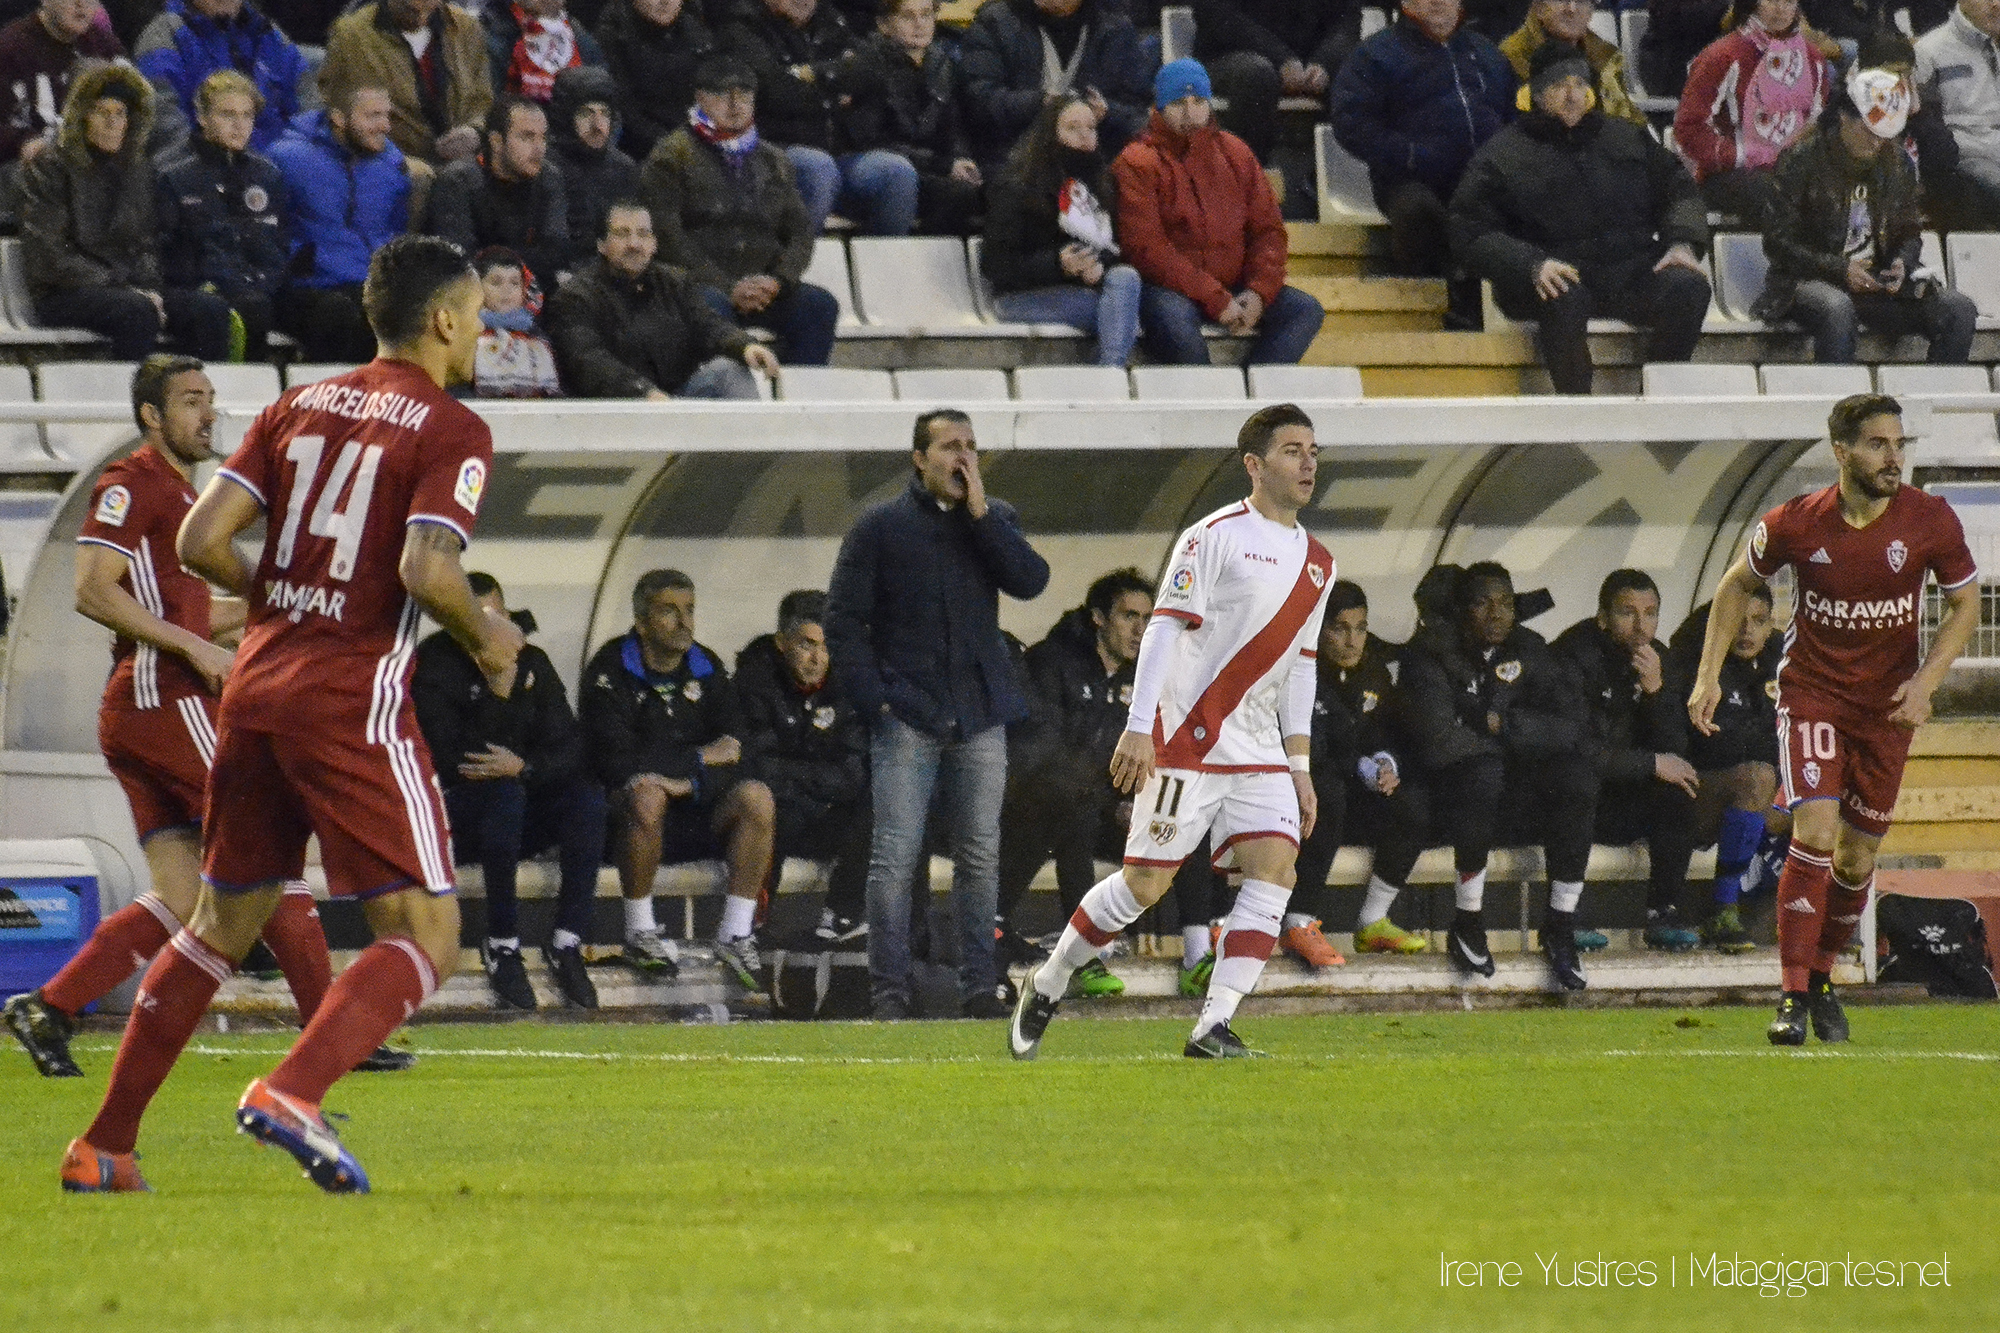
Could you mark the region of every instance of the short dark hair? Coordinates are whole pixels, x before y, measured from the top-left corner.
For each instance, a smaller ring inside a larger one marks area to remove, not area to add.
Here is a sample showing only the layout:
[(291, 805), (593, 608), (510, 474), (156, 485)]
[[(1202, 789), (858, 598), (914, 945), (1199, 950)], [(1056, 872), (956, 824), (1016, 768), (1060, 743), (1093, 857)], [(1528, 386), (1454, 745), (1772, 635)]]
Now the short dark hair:
[(745, 60), (726, 54), (718, 54), (702, 62), (695, 72), (694, 88), (696, 92), (718, 93), (741, 89), (756, 92), (759, 86), (756, 71)]
[(514, 93), (503, 93), (495, 98), (488, 111), (484, 126), (487, 134), (499, 134), (503, 139), (510, 133), (514, 112), (525, 109), (541, 112), (546, 118), (546, 109), (539, 103)]
[(821, 590), (802, 589), (790, 592), (781, 599), (778, 608), (777, 632), (789, 636), (806, 624), (824, 625), (827, 611), (827, 594)]
[(1891, 415), (1901, 418), (1902, 412), (1899, 401), (1890, 395), (1875, 393), (1861, 393), (1842, 398), (1834, 406), (1828, 418), (1829, 437), (1834, 442), (1849, 446), (1860, 438), (1861, 428), (1867, 419), (1880, 415)]
[(135, 370), (131, 384), (131, 398), (134, 420), (142, 432), (147, 428), (139, 410), (149, 404), (164, 415), (169, 382), (177, 375), (205, 370), (202, 360), (191, 356), (156, 353), (146, 358)]
[(1243, 456), (1255, 455), (1261, 458), (1267, 455), (1279, 429), (1289, 426), (1302, 426), (1309, 430), (1313, 429), (1312, 419), (1294, 403), (1281, 403), (1267, 406), (1256, 411), (1247, 419), (1239, 431), (1236, 451)]
[(387, 347), (404, 347), (423, 334), (426, 317), (443, 291), (460, 281), (476, 277), (464, 252), (456, 244), (435, 236), (404, 234), (392, 239), (376, 250), (371, 260), (363, 292), (363, 307), (376, 337)]
[(524, 270), (525, 262), (520, 254), (509, 247), (496, 245), (481, 249), (473, 258), (474, 271), (483, 279), (486, 275), (496, 269)]
[(1092, 583), (1087, 591), (1084, 604), (1087, 610), (1108, 615), (1123, 596), (1133, 593), (1143, 594), (1150, 602), (1156, 596), (1156, 585), (1137, 568), (1127, 566), (1102, 575)]
[[(912, 0), (876, 0), (875, 8), (878, 19), (891, 17)], [(939, 0), (930, 0), (935, 8)]]
[(489, 573), (482, 571), (471, 571), (466, 574), (468, 584), (475, 597), (482, 597), (492, 594), (500, 594), (504, 601), (504, 593), (497, 579)]
[(1601, 583), (1598, 598), (1598, 611), (1606, 614), (1619, 594), (1629, 591), (1651, 592), (1657, 600), (1660, 596), (1659, 590), (1653, 578), (1642, 570), (1627, 568), (1621, 568), (1610, 573)]
[(1368, 600), (1365, 591), (1356, 583), (1350, 580), (1340, 579), (1335, 581), (1329, 593), (1324, 617), (1329, 621), (1335, 616), (1348, 610), (1368, 608)]
[(632, 592), (632, 607), (635, 618), (644, 615), (654, 597), (664, 591), (682, 589), (693, 591), (695, 586), (690, 576), (677, 569), (655, 569), (642, 574), (635, 583)]
[(912, 447), (915, 452), (926, 453), (931, 445), (931, 427), (934, 422), (941, 421), (970, 426), (972, 420), (963, 410), (952, 408), (937, 408), (922, 413), (916, 417), (913, 429)]
[(1775, 608), (1775, 600), (1773, 591), (1767, 582), (1758, 577), (1746, 591), (1746, 596), (1752, 600), (1762, 601), (1769, 608)]
[(597, 239), (602, 240), (608, 236), (611, 216), (614, 212), (622, 211), (646, 213), (650, 224), (651, 216), (651, 209), (644, 201), (632, 196), (621, 196), (613, 199), (605, 205), (598, 219)]
[(1475, 589), (1479, 583), (1494, 581), (1504, 583), (1510, 590), (1514, 587), (1512, 573), (1502, 564), (1495, 561), (1480, 561), (1465, 567), (1458, 579), (1456, 602), (1461, 612), (1469, 608), (1473, 602)]

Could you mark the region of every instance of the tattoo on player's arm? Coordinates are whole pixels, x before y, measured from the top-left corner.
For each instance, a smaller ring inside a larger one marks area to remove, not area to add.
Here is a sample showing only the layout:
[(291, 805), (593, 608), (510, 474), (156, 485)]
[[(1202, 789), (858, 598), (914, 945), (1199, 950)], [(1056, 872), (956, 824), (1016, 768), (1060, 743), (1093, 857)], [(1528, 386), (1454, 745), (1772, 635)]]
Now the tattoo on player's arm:
[(406, 534), (406, 549), (410, 548), (456, 555), (464, 549), (464, 544), (454, 530), (440, 523), (419, 521), (410, 524)]

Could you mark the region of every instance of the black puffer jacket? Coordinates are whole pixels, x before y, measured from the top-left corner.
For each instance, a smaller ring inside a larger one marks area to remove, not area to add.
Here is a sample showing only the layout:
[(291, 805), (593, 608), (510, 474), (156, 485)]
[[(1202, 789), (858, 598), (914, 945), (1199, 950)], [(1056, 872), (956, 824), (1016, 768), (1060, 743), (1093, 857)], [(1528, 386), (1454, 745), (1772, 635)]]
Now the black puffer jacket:
[(1403, 699), (1399, 684), (1401, 649), (1370, 634), (1361, 661), (1352, 669), (1337, 668), (1323, 652), (1318, 661), (1318, 680), (1311, 737), (1311, 760), (1316, 781), (1355, 778), (1359, 758), (1388, 750), (1401, 766), (1408, 747), (1401, 734)]
[(1865, 186), (1874, 230), (1874, 267), (1884, 269), (1900, 258), (1908, 272), (1919, 266), (1922, 223), (1917, 175), (1899, 144), (1886, 146), (1867, 164), (1856, 164), (1842, 145), (1838, 129), (1824, 120), (1783, 152), (1774, 168), (1775, 185), (1764, 235), (1764, 249), (1771, 266), (1765, 290), (1752, 311), (1757, 319), (1782, 319), (1790, 312), (1799, 282), (1817, 279), (1845, 290), (1849, 262), (1844, 252), (1854, 191)]
[(1687, 753), (1686, 690), (1677, 693), (1665, 683), (1665, 647), (1655, 641), (1652, 646), (1663, 662), (1662, 687), (1650, 695), (1644, 694), (1629, 655), (1591, 617), (1573, 624), (1557, 638), (1553, 649), (1573, 675), (1578, 695), (1588, 711), (1588, 744), (1605, 783), (1633, 784), (1654, 778), (1657, 753)]
[[(1412, 756), (1424, 770), (1436, 770), (1489, 755), (1534, 761), (1580, 751), (1588, 734), (1586, 720), (1571, 679), (1538, 633), (1518, 625), (1498, 648), (1480, 654), (1466, 649), (1454, 627), (1425, 628), (1403, 649), (1401, 677)], [(1487, 729), (1488, 713), (1498, 714), (1501, 724), (1497, 736)]]
[(1671, 244), (1687, 244), (1699, 258), (1710, 242), (1705, 207), (1692, 178), (1678, 158), (1653, 140), (1644, 127), (1592, 111), (1572, 128), (1540, 111), (1526, 114), (1485, 143), (1474, 156), (1451, 199), (1451, 234), (1454, 253), (1470, 270), (1492, 279), (1520, 282), (1551, 257), (1578, 267), (1586, 285), (1653, 265)]
[(761, 138), (782, 146), (801, 146), (837, 151), (833, 113), (845, 91), (841, 86), (842, 69), (857, 40), (837, 9), (822, 0), (805, 26), (797, 26), (769, 9), (761, 0), (740, 0), (719, 33), (720, 45), (748, 63), (757, 76), (756, 118)]
[[(574, 269), (594, 255), (605, 212), (613, 201), (638, 197), (638, 162), (619, 148), (619, 94), (610, 74), (602, 68), (587, 65), (565, 70), (555, 81), (549, 112), (549, 152), (561, 169), (567, 208), (569, 240), (567, 266)], [(612, 107), (612, 139), (603, 150), (589, 149), (575, 134), (576, 112), (596, 101)]]
[[(997, 170), (1044, 104), (1043, 73), (1045, 54), (1041, 17), (1032, 0), (987, 0), (965, 33), (960, 59), (963, 95), (978, 157), (983, 166)], [(1157, 66), (1147, 60), (1132, 21), (1113, 0), (1085, 0), (1075, 19), (1084, 31), (1073, 86), (1078, 90), (1096, 88), (1110, 108), (1098, 131), (1103, 151), (1111, 157), (1145, 128), (1152, 109), (1152, 82)]]
[(797, 688), (771, 634), (752, 640), (736, 658), (736, 687), (743, 720), (742, 742), (746, 769), (764, 781), (787, 818), (815, 819), (836, 808), (853, 806), (867, 798), (869, 783), (869, 735), (866, 723), (832, 677), (810, 694)]
[(555, 291), (558, 274), (571, 256), (567, 194), (561, 168), (554, 160), (545, 160), (541, 171), (530, 180), (503, 181), (493, 175), (479, 159), (461, 159), (438, 172), (430, 201), (428, 231), (456, 243), (471, 256), (487, 246), (506, 246), (521, 255), (545, 293)]
[(705, 361), (717, 355), (740, 357), (749, 340), (747, 333), (715, 314), (684, 274), (656, 262), (635, 280), (614, 269), (600, 255), (573, 274), (548, 304), (546, 322), (565, 390), (573, 396), (599, 398), (642, 397), (654, 388), (671, 394)]
[(582, 770), (582, 735), (560, 678), (546, 654), (534, 644), (525, 645), (520, 654), (515, 687), (505, 700), (494, 695), (472, 657), (442, 630), (419, 643), (411, 688), (413, 703), (440, 782), (448, 788), (465, 781), (457, 771), (466, 756), (497, 744), (521, 756), (527, 765), (519, 780), (530, 783), (559, 781)]
[(233, 153), (199, 136), (182, 148), (165, 156), (158, 165), (157, 213), (165, 281), (173, 287), (196, 288), (211, 282), (226, 301), (248, 296), (271, 297), (286, 278), (290, 259), (283, 220), (288, 216), (287, 190), (280, 172), (266, 157), (253, 152)]
[[(55, 146), (41, 153), (22, 171), (21, 236), (28, 285), (37, 298), (52, 292), (102, 287), (130, 287), (157, 291), (162, 286), (155, 207), (155, 175), (143, 149), (152, 123), (153, 88), (128, 65), (102, 65), (72, 80)], [(84, 134), (87, 112), (114, 83), (126, 89), (134, 107), (120, 152), (108, 158), (89, 145)]]
[[(699, 798), (707, 774), (699, 754), (700, 747), (726, 734), (742, 738), (742, 720), (734, 688), (716, 653), (698, 644), (692, 645), (675, 671), (657, 679), (644, 668), (636, 633), (629, 632), (603, 644), (586, 665), (578, 695), (588, 763), (599, 780), (614, 791), (642, 772), (694, 780)], [(725, 783), (739, 775), (740, 764), (722, 770)]]
[[(981, 265), (996, 294), (1066, 285), (1076, 282), (1061, 267), (1061, 250), (1074, 240), (1061, 229), (1058, 190), (1040, 188), (1011, 167), (990, 188)], [(1117, 215), (1116, 182), (1101, 155), (1077, 177), (1113, 218)]]
[[(1745, 659), (1728, 652), (1719, 675), (1721, 697), (1712, 719), (1718, 729), (1714, 735), (1704, 735), (1690, 728), (1688, 758), (1700, 772), (1713, 772), (1751, 761), (1777, 765), (1777, 667), (1783, 655), (1782, 635), (1774, 633), (1756, 658)], [(1712, 603), (1699, 606), (1675, 632), (1670, 641), (1666, 663), (1667, 691), (1683, 701), (1690, 696), (1703, 649)]]
[(636, 160), (643, 161), (658, 140), (686, 123), (693, 102), (696, 70), (716, 50), (716, 38), (696, 3), (684, 3), (674, 24), (663, 29), (638, 13), (629, 0), (607, 0), (595, 31), (619, 94), (617, 106), (623, 125), (623, 148)]
[(901, 47), (886, 35), (877, 32), (859, 42), (842, 67), (841, 86), (845, 104), (836, 112), (844, 148), (849, 151), (885, 150), (903, 155), (924, 175), (948, 176), (955, 161), (973, 155), (958, 101), (957, 70), (945, 50), (935, 42), (926, 50), (922, 66), (913, 63)]
[(1045, 766), (1080, 792), (1110, 794), (1108, 776), (1110, 760), (1129, 713), (1136, 663), (1128, 663), (1107, 676), (1096, 649), (1096, 633), (1087, 608), (1079, 607), (1066, 612), (1045, 638), (1026, 651), (1026, 665), (1030, 686), (1048, 706), (1052, 733)]

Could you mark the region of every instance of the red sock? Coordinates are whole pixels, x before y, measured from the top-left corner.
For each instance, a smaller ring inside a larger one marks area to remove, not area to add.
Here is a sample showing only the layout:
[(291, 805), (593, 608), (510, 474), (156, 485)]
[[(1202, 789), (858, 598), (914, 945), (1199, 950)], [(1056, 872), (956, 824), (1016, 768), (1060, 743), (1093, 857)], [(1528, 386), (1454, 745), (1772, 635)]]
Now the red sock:
[(1852, 939), (1867, 901), (1873, 877), (1872, 873), (1860, 886), (1850, 886), (1836, 875), (1831, 878), (1826, 905), (1826, 916), (1817, 945), (1815, 970), (1831, 973), (1836, 959)]
[(141, 1117), (198, 1025), (217, 989), (232, 973), (233, 963), (183, 928), (159, 952), (141, 984), (114, 1066), (101, 1109), (83, 1138), (102, 1152), (127, 1153), (134, 1150)]
[(1817, 964), (1820, 941), (1827, 913), (1827, 901), (1832, 874), (1830, 853), (1801, 844), (1795, 837), (1787, 855), (1776, 889), (1778, 904), (1777, 920), (1784, 991), (1806, 991), (1808, 974)]
[(301, 1026), (309, 1025), (321, 1006), (332, 980), (331, 959), (311, 890), (300, 883), (287, 886), (274, 913), (263, 928), (262, 937), (283, 970), (299, 1014)]
[(149, 963), (180, 924), (156, 896), (148, 892), (101, 922), (83, 948), (39, 991), (45, 1003), (72, 1017)]
[(269, 1087), (317, 1106), (331, 1085), (370, 1054), (423, 1003), (437, 986), (434, 969), (422, 950), (406, 936), (382, 937), (359, 955), (336, 979), (319, 1010), (289, 1054), (266, 1080)]

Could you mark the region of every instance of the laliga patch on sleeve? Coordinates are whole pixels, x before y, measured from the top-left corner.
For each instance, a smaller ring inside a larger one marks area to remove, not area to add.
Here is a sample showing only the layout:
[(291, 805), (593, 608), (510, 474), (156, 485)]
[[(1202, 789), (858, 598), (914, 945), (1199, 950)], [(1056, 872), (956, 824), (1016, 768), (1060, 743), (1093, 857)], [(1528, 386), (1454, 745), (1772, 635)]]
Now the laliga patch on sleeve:
[(455, 501), (469, 513), (476, 515), (481, 498), (486, 477), (486, 466), (480, 459), (474, 458), (465, 461), (460, 470), (454, 494)]
[(131, 497), (129, 490), (122, 485), (113, 485), (105, 490), (100, 497), (94, 516), (96, 522), (110, 526), (119, 527), (124, 524), (130, 509)]
[(1751, 548), (1756, 558), (1760, 560), (1764, 558), (1768, 541), (1768, 533), (1766, 523), (1760, 520), (1753, 532), (1751, 543)]

